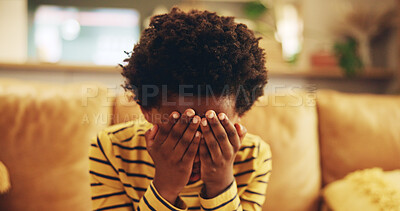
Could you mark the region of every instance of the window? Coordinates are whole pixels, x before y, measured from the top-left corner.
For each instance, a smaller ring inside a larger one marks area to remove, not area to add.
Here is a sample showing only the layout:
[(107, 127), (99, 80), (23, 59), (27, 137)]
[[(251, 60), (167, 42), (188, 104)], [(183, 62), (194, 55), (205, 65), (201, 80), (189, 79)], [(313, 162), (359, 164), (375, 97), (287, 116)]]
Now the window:
[(35, 10), (32, 33), (34, 44), (29, 46), (35, 48), (31, 52), (30, 57), (40, 61), (54, 63), (58, 62), (67, 63), (80, 63), (102, 65), (116, 65), (122, 62), (127, 56), (123, 51), (130, 51), (135, 43), (139, 40), (140, 30), (139, 14), (136, 10), (132, 9), (94, 8), (87, 8), (67, 7), (47, 5), (41, 5)]

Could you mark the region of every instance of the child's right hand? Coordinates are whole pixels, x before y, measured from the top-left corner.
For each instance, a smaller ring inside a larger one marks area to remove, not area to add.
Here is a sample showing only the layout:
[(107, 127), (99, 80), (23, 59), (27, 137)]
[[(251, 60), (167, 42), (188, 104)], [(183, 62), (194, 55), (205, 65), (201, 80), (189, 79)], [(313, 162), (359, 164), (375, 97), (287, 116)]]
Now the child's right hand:
[(172, 112), (166, 123), (161, 126), (154, 125), (153, 128), (146, 132), (146, 139), (147, 149), (155, 164), (155, 175), (153, 183), (160, 195), (172, 204), (175, 204), (177, 197), (189, 180), (194, 160), (197, 153), (201, 137), (201, 133), (197, 131), (201, 118), (195, 114), (194, 109), (187, 109), (184, 114), (181, 115), (177, 112)]

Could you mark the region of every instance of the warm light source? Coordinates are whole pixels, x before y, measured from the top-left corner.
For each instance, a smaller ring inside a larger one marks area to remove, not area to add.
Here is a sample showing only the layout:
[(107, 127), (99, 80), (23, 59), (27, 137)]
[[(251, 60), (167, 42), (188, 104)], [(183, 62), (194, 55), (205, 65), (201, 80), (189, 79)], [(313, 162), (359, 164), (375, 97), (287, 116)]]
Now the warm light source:
[(61, 35), (63, 38), (63, 39), (71, 41), (76, 39), (79, 35), (80, 29), (81, 29), (80, 24), (76, 19), (72, 19), (72, 18), (65, 21), (64, 22), (61, 27)]
[(297, 55), (301, 49), (302, 34), (303, 30), (303, 25), (302, 21), (299, 16), (296, 7), (292, 4), (283, 4), (281, 5), (277, 5), (276, 9), (277, 23), (277, 31), (275, 35), (276, 39), (282, 44), (282, 50), (283, 56), (286, 61), (294, 61)]

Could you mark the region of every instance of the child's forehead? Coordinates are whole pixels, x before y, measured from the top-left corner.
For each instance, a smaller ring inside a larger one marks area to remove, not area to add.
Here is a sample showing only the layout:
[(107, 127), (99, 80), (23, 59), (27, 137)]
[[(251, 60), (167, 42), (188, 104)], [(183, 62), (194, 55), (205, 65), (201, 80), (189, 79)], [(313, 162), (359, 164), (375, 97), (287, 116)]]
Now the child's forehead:
[(159, 111), (165, 111), (165, 113), (170, 113), (174, 111), (176, 111), (182, 114), (188, 109), (193, 109), (197, 115), (201, 117), (205, 117), (206, 112), (210, 110), (212, 110), (216, 112), (217, 114), (220, 113), (232, 114), (234, 110), (235, 109), (230, 108), (226, 106), (217, 105), (213, 106), (199, 106), (193, 105), (191, 106), (170, 106), (164, 107)]
[(165, 113), (170, 113), (176, 111), (180, 113), (184, 113), (189, 108), (193, 109), (199, 117), (204, 117), (206, 112), (209, 110), (213, 110), (217, 113), (225, 113), (229, 116), (231, 115), (235, 115), (235, 107), (234, 102), (230, 98), (222, 97), (212, 97), (208, 98), (204, 97), (188, 96), (179, 96), (177, 97), (171, 97), (166, 101), (165, 99), (161, 104), (160, 112)]

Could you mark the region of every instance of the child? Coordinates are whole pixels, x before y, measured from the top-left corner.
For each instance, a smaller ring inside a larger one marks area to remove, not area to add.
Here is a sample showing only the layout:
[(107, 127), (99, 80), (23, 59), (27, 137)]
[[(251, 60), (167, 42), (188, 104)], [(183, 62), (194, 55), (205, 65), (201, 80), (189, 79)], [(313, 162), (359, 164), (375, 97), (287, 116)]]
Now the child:
[(137, 120), (113, 126), (99, 133), (92, 143), (90, 153), (90, 167), (93, 210), (261, 210), (271, 172), (271, 153), (268, 145), (257, 136), (246, 134), (246, 129), (238, 123), (240, 117), (251, 108), (254, 103), (262, 94), (267, 80), (264, 53), (258, 45), (259, 39), (243, 24), (234, 23), (233, 17), (222, 17), (210, 12), (193, 10), (186, 13), (175, 7), (169, 13), (152, 17), (149, 27), (143, 31), (140, 41), (135, 46), (127, 65), (123, 67), (123, 75), (126, 79), (125, 88), (134, 93), (134, 99), (139, 105), (146, 120)]

